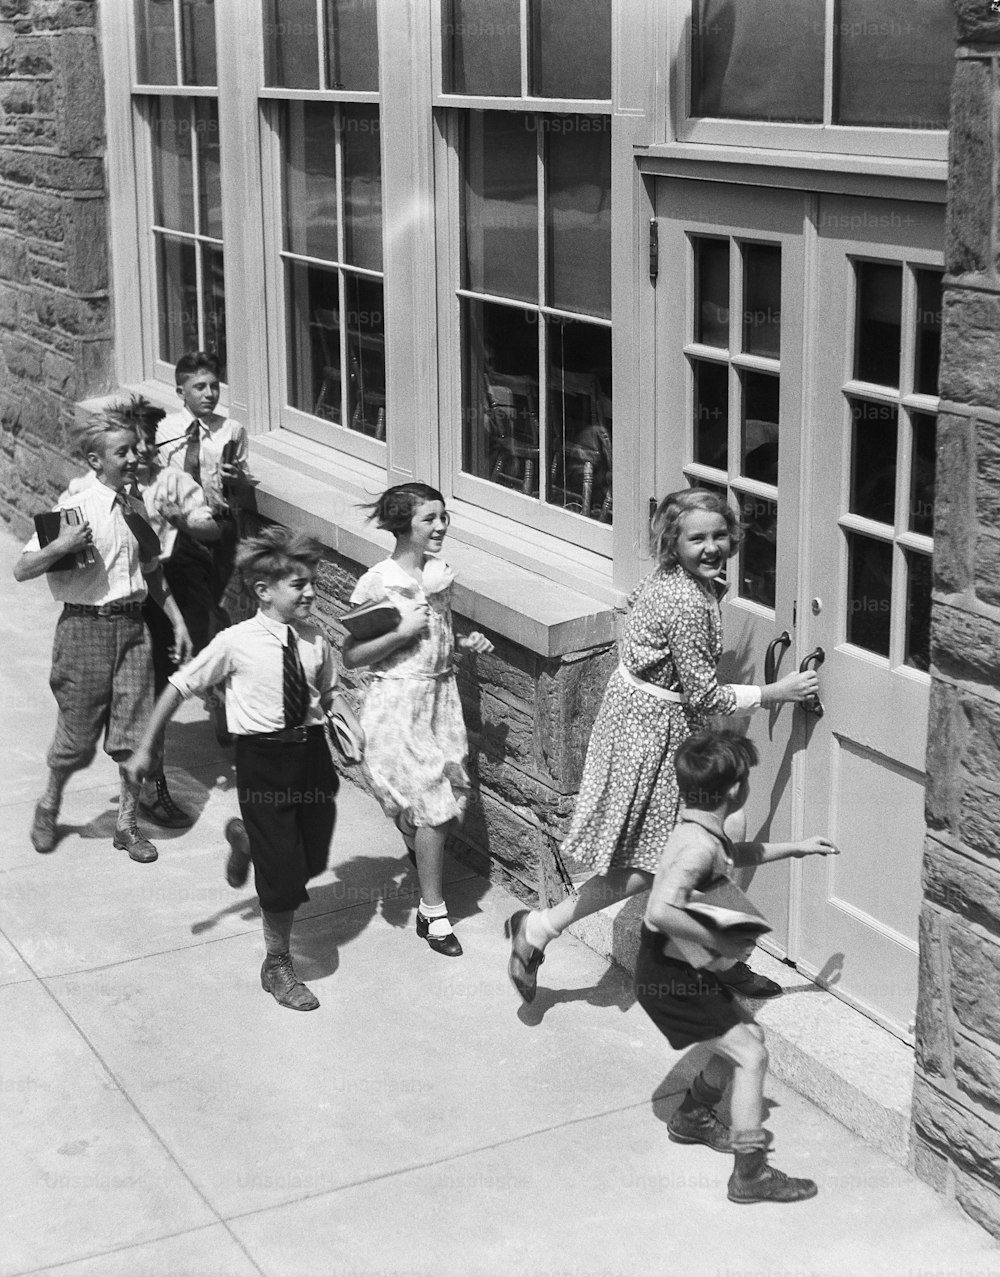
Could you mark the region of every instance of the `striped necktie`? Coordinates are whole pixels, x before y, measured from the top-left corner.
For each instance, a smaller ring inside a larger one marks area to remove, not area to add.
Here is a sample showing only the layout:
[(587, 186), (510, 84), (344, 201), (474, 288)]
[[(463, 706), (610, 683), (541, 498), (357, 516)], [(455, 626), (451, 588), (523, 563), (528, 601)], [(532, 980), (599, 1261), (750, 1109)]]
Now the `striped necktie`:
[(161, 547), (157, 534), (144, 515), (139, 513), (131, 503), (130, 496), (141, 504), (141, 498), (136, 491), (128, 495), (124, 489), (118, 489), (115, 500), (121, 510), (125, 522), (138, 544), (142, 560), (147, 561), (160, 557)]
[(183, 464), (183, 468), (199, 485), (201, 482), (200, 457), (201, 440), (200, 427), (199, 421), (193, 420), (186, 431), (186, 444)]
[(285, 723), (285, 727), (296, 727), (304, 724), (308, 707), (309, 698), (307, 682), (298, 651), (298, 640), (296, 632), (292, 627), (287, 626), (287, 641), (283, 650), (283, 702)]

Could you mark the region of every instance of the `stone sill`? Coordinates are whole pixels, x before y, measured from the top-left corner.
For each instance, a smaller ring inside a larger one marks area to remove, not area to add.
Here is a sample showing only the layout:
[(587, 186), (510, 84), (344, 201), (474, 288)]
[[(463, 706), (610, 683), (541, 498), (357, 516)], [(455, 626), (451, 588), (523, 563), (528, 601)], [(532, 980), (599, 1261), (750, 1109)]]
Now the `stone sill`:
[[(594, 581), (593, 593), (561, 583), (455, 537), (448, 543), (447, 558), (458, 574), (454, 594), (455, 610), (470, 621), (543, 657), (553, 658), (610, 645), (616, 640), (617, 608), (624, 606), (624, 595), (609, 588), (606, 581)], [(251, 469), (260, 482), (256, 490), (256, 510), (265, 517), (301, 529), (331, 549), (366, 568), (386, 557), (392, 539), (369, 524), (358, 504), (373, 499), (371, 471), (350, 458), (280, 428), (251, 438)], [(169, 411), (176, 410), (177, 402), (161, 384), (147, 382), (75, 404), (78, 419), (100, 411), (108, 402), (137, 392)], [(586, 574), (570, 562), (564, 574), (571, 579)], [(547, 570), (559, 572), (550, 555)]]

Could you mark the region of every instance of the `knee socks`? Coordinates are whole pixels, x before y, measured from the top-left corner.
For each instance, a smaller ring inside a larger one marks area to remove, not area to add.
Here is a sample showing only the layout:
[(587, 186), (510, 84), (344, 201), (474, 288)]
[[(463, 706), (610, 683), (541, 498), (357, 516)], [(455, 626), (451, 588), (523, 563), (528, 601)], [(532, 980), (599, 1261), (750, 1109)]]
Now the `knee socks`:
[(61, 805), (62, 795), (70, 773), (50, 769), (46, 789), (40, 801), (41, 806), (54, 813), (58, 813)]
[(680, 1106), (682, 1111), (690, 1112), (698, 1108), (714, 1108), (722, 1099), (724, 1091), (710, 1085), (704, 1078), (704, 1072), (695, 1077)]
[(137, 826), (137, 809), (140, 790), (141, 786), (132, 784), (127, 778), (124, 771), (120, 769), (121, 783), (119, 809), (117, 821), (118, 828), (127, 830)]
[(290, 947), (290, 937), (295, 910), (276, 912), (262, 910), (262, 922), (266, 951), (269, 958), (287, 954)]

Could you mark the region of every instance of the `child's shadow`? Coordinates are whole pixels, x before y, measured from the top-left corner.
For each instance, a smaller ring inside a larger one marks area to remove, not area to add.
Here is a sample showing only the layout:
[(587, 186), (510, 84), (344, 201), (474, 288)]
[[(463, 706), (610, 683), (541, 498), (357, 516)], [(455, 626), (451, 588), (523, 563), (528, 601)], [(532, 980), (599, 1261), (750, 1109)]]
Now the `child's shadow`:
[(615, 1006), (622, 1012), (629, 1010), (635, 1001), (632, 979), (625, 970), (613, 961), (607, 967), (596, 985), (580, 989), (552, 989), (539, 985), (534, 1002), (521, 1004), (517, 1013), (519, 1020), (528, 1027), (534, 1027), (541, 1023), (547, 1012), (557, 1005), (563, 1003), (584, 1002), (594, 1007), (605, 1008)]

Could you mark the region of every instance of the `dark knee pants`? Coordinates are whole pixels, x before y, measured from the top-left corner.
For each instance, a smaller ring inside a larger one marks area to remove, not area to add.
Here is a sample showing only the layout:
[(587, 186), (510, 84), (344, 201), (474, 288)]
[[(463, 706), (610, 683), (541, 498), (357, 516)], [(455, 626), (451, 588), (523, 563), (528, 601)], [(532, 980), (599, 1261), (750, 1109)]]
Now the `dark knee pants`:
[(90, 765), (103, 732), (105, 752), (120, 763), (136, 749), (152, 709), (153, 680), (150, 639), (140, 614), (95, 616), (64, 611), (56, 625), (49, 683), (59, 709), (56, 732), (46, 758), (49, 768), (68, 774)]
[(236, 737), (236, 763), (239, 804), (249, 840), (257, 893), (263, 910), (270, 912), (292, 911), (309, 899), (306, 883), (325, 869), (336, 818), (336, 798), (339, 781), (323, 731), (312, 731), (304, 743), (279, 743), (259, 741), (249, 736)]
[[(214, 610), (213, 560), (209, 552), (187, 535), (179, 532), (170, 558), (163, 564), (164, 578), (176, 602), (191, 636), (194, 654), (200, 652), (207, 644), (214, 630)], [(151, 636), (155, 689), (157, 697), (164, 689), (169, 677), (178, 667), (169, 653), (174, 643), (173, 627), (162, 609), (148, 599), (143, 608), (143, 615)]]

